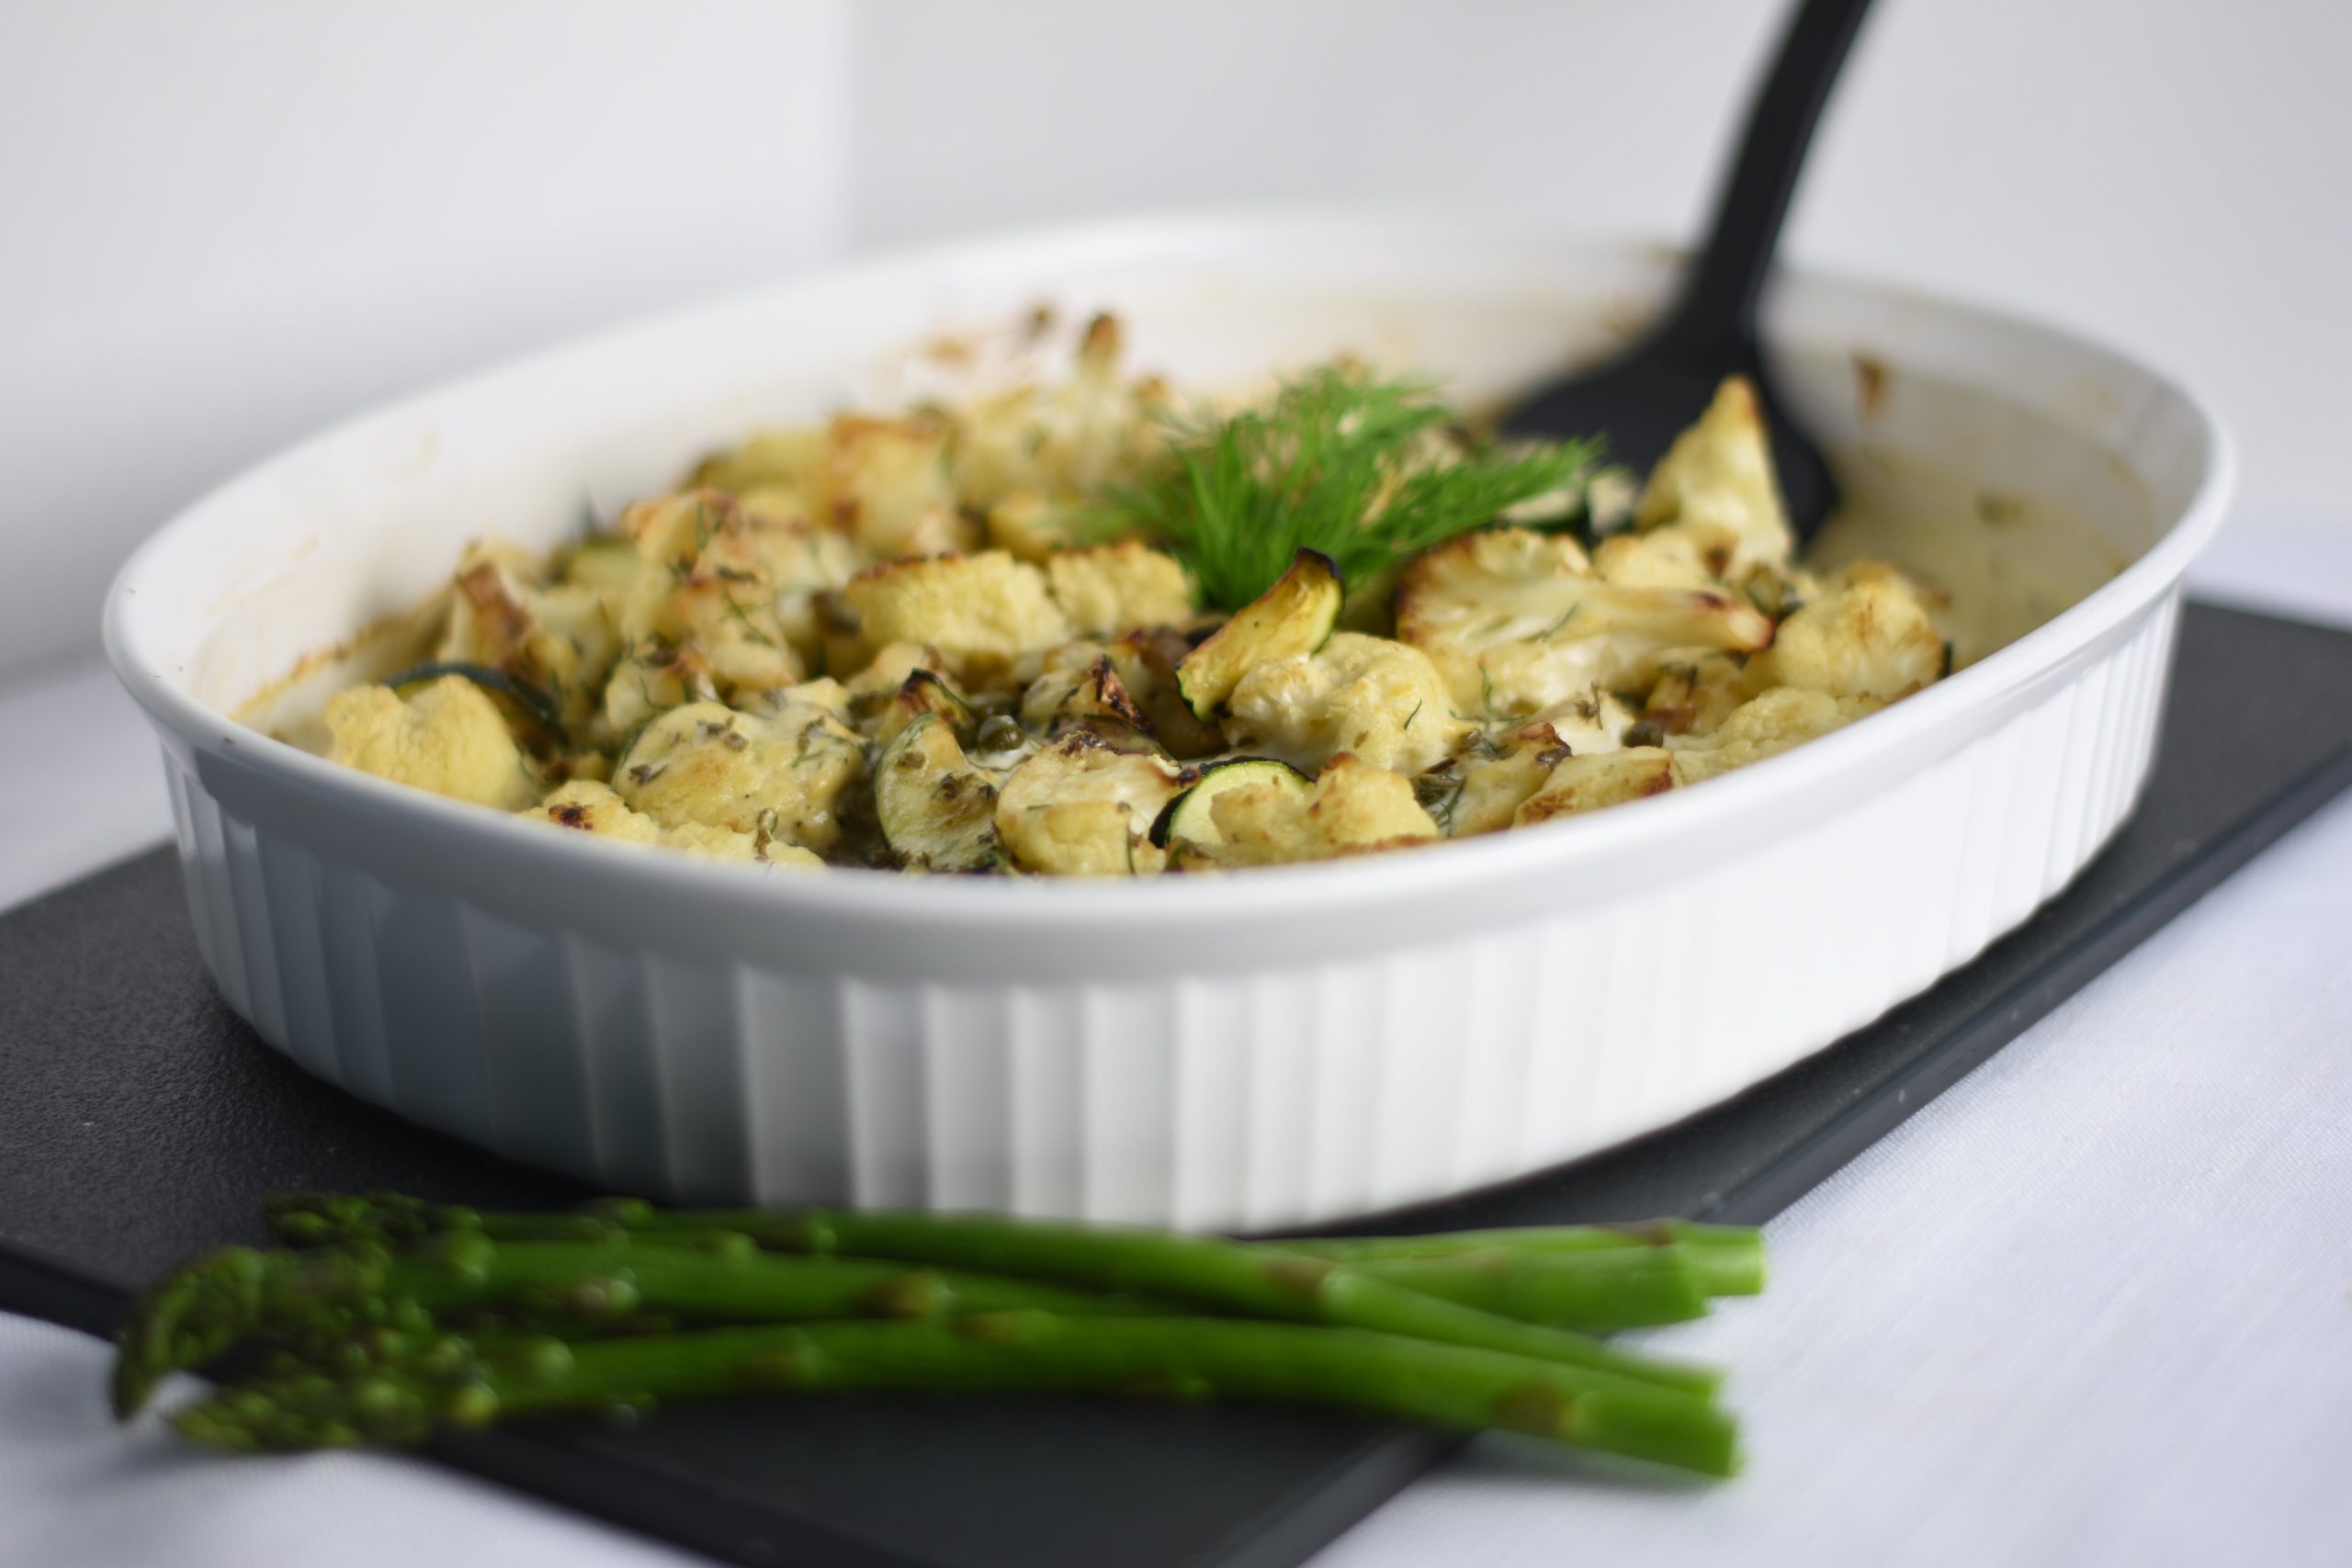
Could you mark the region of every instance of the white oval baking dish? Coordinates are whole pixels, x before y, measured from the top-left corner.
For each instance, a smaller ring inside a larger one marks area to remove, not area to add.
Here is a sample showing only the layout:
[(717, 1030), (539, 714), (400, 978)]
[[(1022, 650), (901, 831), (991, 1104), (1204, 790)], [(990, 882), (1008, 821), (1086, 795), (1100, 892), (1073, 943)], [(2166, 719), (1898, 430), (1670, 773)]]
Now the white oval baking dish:
[(1798, 276), (1779, 284), (1770, 322), (1796, 402), (1854, 473), (1890, 451), (2068, 508), (2129, 568), (2039, 630), (1880, 716), (1708, 785), (1530, 831), (1340, 863), (1119, 886), (751, 873), (558, 835), (334, 767), (224, 716), (299, 659), (424, 597), (468, 538), (491, 531), (544, 545), (575, 525), (583, 492), (616, 502), (670, 479), (693, 455), (759, 424), (892, 393), (909, 347), (953, 323), (998, 321), (1040, 299), (1125, 315), (1139, 363), (1211, 384), (1356, 347), (1442, 369), (1475, 396), (1523, 384), (1610, 342), (1663, 298), (1676, 264), (1660, 251), (1463, 222), (1253, 220), (1119, 224), (981, 244), (845, 271), (624, 332), (440, 389), (347, 425), (248, 472), (175, 519), (126, 565), (107, 606), (110, 657), (161, 732), (201, 953), (232, 1005), (303, 1066), (417, 1121), (617, 1189), (698, 1200), (995, 1208), (1028, 1213), (1247, 1229), (1321, 1220), (1434, 1197), (1541, 1168), (1675, 1121), (1792, 1064), (1964, 962), (2066, 884), (2129, 814), (2151, 761), (2182, 571), (2220, 518), (2232, 461), (2213, 417), (2168, 380), (2064, 333), (1884, 288)]

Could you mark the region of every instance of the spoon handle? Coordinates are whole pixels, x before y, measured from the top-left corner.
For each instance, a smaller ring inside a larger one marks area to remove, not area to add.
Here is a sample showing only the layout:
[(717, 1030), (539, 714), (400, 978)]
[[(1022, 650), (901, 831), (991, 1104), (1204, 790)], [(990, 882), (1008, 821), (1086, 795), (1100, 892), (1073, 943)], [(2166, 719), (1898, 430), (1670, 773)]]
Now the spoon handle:
[(1750, 109), (1742, 146), (1719, 196), (1712, 228), (1691, 282), (1658, 338), (1659, 345), (1723, 361), (1747, 356), (1755, 339), (1758, 307), (1781, 228), (1810, 143), (1833, 85), (1869, 6), (1869, 0), (1803, 0), (1781, 41), (1779, 56)]

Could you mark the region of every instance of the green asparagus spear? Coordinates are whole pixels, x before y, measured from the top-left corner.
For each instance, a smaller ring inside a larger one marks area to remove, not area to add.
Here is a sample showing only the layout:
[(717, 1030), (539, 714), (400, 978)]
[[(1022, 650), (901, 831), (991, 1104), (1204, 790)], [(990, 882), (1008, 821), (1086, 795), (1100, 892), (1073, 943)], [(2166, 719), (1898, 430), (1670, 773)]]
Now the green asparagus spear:
[[(785, 1253), (898, 1259), (1187, 1302), (1248, 1315), (1352, 1326), (1507, 1352), (1612, 1374), (1630, 1383), (1710, 1393), (1722, 1381), (1715, 1370), (1621, 1352), (1581, 1334), (1507, 1319), (1317, 1258), (1204, 1236), (1027, 1221), (995, 1215), (797, 1211), (668, 1211), (637, 1200), (616, 1200), (588, 1210), (589, 1220), (626, 1229), (635, 1239), (720, 1228), (750, 1236), (763, 1247)], [(426, 1225), (502, 1240), (581, 1234), (581, 1215), (488, 1213), (394, 1199), (371, 1213), (365, 1200), (331, 1198), (284, 1201), (277, 1211), (281, 1235), (297, 1213), (318, 1217), (317, 1234), (391, 1234)]]
[(1709, 1224), (1679, 1220), (1664, 1220), (1621, 1225), (1528, 1227), (1466, 1231), (1393, 1237), (1289, 1237), (1268, 1245), (1360, 1266), (1370, 1262), (1443, 1257), (1464, 1252), (1602, 1252), (1644, 1247), (1679, 1247), (1688, 1254), (1704, 1292), (1711, 1296), (1759, 1294), (1767, 1275), (1760, 1231), (1753, 1227)]
[(1485, 1312), (1527, 1323), (1598, 1334), (1683, 1321), (1705, 1315), (1708, 1301), (1689, 1255), (1680, 1247), (1642, 1247), (1559, 1252), (1459, 1252), (1430, 1257), (1367, 1259), (1346, 1266), (1387, 1282)]
[(206, 1364), (248, 1338), (266, 1332), (324, 1343), (347, 1331), (466, 1309), (498, 1303), (541, 1321), (613, 1322), (646, 1312), (713, 1321), (773, 1322), (865, 1316), (934, 1319), (963, 1313), (1035, 1308), (1073, 1314), (1136, 1314), (1156, 1309), (1136, 1299), (885, 1261), (785, 1257), (759, 1250), (741, 1235), (718, 1232), (689, 1246), (617, 1247), (579, 1243), (498, 1243), (478, 1233), (458, 1232), (398, 1253), (370, 1243), (284, 1254), (230, 1248), (202, 1258), (168, 1276), (137, 1305), (122, 1335), (112, 1393), (118, 1415), (135, 1412), (166, 1372)]
[[(1760, 1292), (1767, 1274), (1760, 1231), (1755, 1228), (1670, 1219), (1630, 1224), (1520, 1227), (1379, 1237), (1288, 1237), (1262, 1244), (1271, 1249), (1324, 1258), (1355, 1266), (1473, 1252), (1583, 1252), (1677, 1247), (1686, 1251), (1707, 1295), (1751, 1295)], [(486, 1217), (470, 1208), (430, 1204), (401, 1194), (368, 1195), (288, 1194), (269, 1200), (269, 1215), (276, 1233), (289, 1245), (305, 1246), (341, 1239), (408, 1240), (452, 1230), (481, 1228)], [(666, 1237), (675, 1230), (729, 1229), (767, 1217), (764, 1212), (671, 1212), (662, 1230), (640, 1229), (650, 1208), (635, 1200), (615, 1200), (593, 1208), (560, 1213), (490, 1216), (487, 1222), (503, 1234), (537, 1239), (594, 1241)]]
[(1548, 1360), (1356, 1329), (1196, 1318), (1089, 1319), (1027, 1311), (971, 1316), (943, 1325), (852, 1323), (710, 1330), (651, 1337), (487, 1348), (447, 1337), (416, 1347), (396, 1337), (382, 1364), (349, 1376), (291, 1371), (218, 1393), (175, 1417), (184, 1435), (221, 1447), (250, 1450), (419, 1442), (437, 1427), (479, 1427), (506, 1416), (598, 1408), (682, 1395), (859, 1390), (1100, 1392), (1182, 1399), (1238, 1398), (1321, 1403), (1464, 1427), (1514, 1430), (1713, 1475), (1730, 1475), (1738, 1463), (1733, 1422), (1705, 1399), (1661, 1388), (1633, 1386)]

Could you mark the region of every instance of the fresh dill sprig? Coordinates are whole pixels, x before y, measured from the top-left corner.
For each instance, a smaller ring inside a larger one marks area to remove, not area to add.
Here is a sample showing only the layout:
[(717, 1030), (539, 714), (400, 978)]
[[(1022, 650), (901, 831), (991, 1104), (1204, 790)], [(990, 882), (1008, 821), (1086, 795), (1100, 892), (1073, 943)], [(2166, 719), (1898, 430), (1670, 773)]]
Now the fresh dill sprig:
[(1156, 481), (1111, 489), (1101, 521), (1104, 533), (1143, 533), (1186, 561), (1209, 603), (1229, 611), (1250, 603), (1281, 577), (1301, 547), (1329, 556), (1350, 585), (1361, 584), (1439, 542), (1488, 524), (1510, 506), (1567, 487), (1596, 462), (1600, 444), (1591, 440), (1505, 449), (1477, 442), (1457, 443), (1440, 434), (1459, 427), (1459, 417), (1424, 380), (1375, 378), (1357, 367), (1325, 365), (1283, 385), (1270, 403), (1214, 422), (1178, 423), (1171, 427), (1171, 462)]

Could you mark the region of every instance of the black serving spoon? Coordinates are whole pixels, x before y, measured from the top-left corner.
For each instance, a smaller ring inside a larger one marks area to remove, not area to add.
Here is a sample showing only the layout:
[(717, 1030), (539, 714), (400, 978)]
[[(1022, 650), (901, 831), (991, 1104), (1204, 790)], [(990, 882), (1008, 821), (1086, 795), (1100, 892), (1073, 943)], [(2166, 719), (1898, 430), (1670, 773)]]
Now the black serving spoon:
[(1822, 109), (1870, 0), (1803, 0), (1782, 40), (1780, 54), (1752, 107), (1740, 152), (1719, 199), (1711, 233), (1679, 298), (1657, 328), (1629, 352), (1601, 367), (1552, 384), (1526, 399), (1504, 418), (1504, 429), (1516, 434), (1564, 436), (1605, 433), (1611, 458), (1646, 474), (1676, 435), (1700, 416), (1723, 377), (1738, 372), (1755, 382), (1770, 431), (1772, 457), (1792, 525), (1801, 538), (1810, 537), (1838, 499), (1836, 482), (1823, 455), (1787, 416), (1760, 353), (1757, 333), (1758, 304), (1789, 204)]

